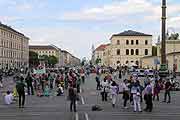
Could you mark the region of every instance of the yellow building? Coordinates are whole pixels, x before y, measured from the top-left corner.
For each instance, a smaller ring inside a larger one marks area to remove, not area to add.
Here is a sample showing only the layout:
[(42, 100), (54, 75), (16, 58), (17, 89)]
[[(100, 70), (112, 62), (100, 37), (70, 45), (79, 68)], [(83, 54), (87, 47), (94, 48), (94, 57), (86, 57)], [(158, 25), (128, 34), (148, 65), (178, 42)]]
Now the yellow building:
[[(179, 67), (180, 63), (180, 40), (166, 40), (166, 48), (167, 60), (168, 68), (169, 70), (173, 70), (173, 65), (176, 65), (177, 69), (176, 71), (180, 72), (180, 65)], [(157, 65), (157, 68), (159, 68), (159, 64), (160, 64), (161, 60), (161, 43), (158, 43), (157, 46), (157, 56), (150, 56), (144, 57), (141, 59), (141, 63), (142, 67), (147, 68), (147, 67), (154, 68), (155, 68), (156, 65), (155, 64), (156, 62), (154, 61), (157, 61), (160, 63)]]
[(29, 63), (29, 46), (28, 48), (29, 42), (29, 38), (27, 37), (23, 34), (19, 32), (8, 26), (1, 23), (0, 24), (0, 67), (4, 69), (16, 68), (18, 69), (22, 67), (28, 67)]
[(130, 30), (129, 30), (121, 33), (112, 35), (111, 39), (110, 37), (111, 43), (111, 57), (110, 64), (112, 67), (116, 67), (119, 64), (124, 65), (128, 65), (128, 66), (132, 64), (140, 65), (140, 58), (144, 57), (145, 56), (151, 56), (152, 54), (152, 35), (146, 34), (143, 33)]
[[(157, 69), (159, 69), (160, 65), (161, 57), (159, 56), (149, 56), (141, 58), (141, 64), (142, 68), (151, 68), (155, 69), (156, 68), (156, 64), (157, 64)], [(180, 72), (180, 52), (171, 52), (173, 53), (168, 53), (167, 56), (167, 60), (168, 68), (169, 70), (173, 71), (174, 65), (176, 66), (176, 72)], [(159, 64), (156, 63), (156, 62), (157, 60)]]
[(33, 51), (37, 53), (39, 57), (43, 55), (52, 56), (53, 56), (57, 57), (58, 61), (58, 62), (57, 66), (61, 66), (61, 49), (60, 49), (57, 47), (53, 45), (30, 45), (29, 48), (30, 51)]

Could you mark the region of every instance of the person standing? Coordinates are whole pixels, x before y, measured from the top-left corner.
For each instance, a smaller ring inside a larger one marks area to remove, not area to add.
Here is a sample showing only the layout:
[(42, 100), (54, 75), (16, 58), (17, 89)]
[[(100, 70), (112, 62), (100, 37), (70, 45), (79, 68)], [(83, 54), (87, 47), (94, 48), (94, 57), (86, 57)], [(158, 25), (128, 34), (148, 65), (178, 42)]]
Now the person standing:
[(123, 89), (123, 94), (124, 104), (123, 105), (125, 109), (129, 108), (127, 106), (127, 102), (129, 99), (129, 94), (128, 81), (125, 79), (122, 85)]
[(73, 88), (72, 84), (69, 88), (69, 96), (68, 94), (70, 101), (70, 111), (72, 112), (73, 108), (75, 113), (77, 111), (76, 108), (76, 101), (78, 98), (77, 91), (75, 87), (75, 85)]
[[(20, 107), (24, 108), (25, 100), (25, 88), (24, 79), (21, 75), (20, 80), (20, 81), (21, 82), (17, 83), (16, 87), (19, 97), (19, 108), (22, 108)], [(22, 98), (22, 103), (21, 101)]]
[(110, 87), (112, 99), (112, 106), (114, 109), (116, 101), (117, 97), (118, 89), (117, 85), (115, 81), (113, 81)]
[(168, 79), (165, 84), (165, 90), (164, 97), (164, 101), (162, 102), (166, 102), (166, 99), (168, 95), (168, 102), (166, 103), (170, 103), (171, 102), (171, 98), (170, 91), (172, 86), (170, 81)]
[(150, 80), (147, 84), (147, 85), (144, 91), (145, 95), (144, 93), (145, 104), (146, 102), (146, 109), (145, 107), (144, 111), (152, 112), (153, 107), (152, 96), (152, 89), (153, 89), (150, 83)]
[(157, 97), (157, 101), (159, 101), (159, 97), (160, 89), (161, 89), (159, 84), (157, 80), (155, 82), (154, 88), (153, 99), (154, 101), (156, 96)]
[(34, 95), (33, 85), (32, 84), (33, 80), (29, 72), (26, 78), (26, 81), (27, 85), (28, 95), (30, 95), (30, 88), (31, 90), (31, 95)]
[(96, 85), (97, 83), (96, 90), (100, 90), (101, 89), (100, 82), (100, 75), (97, 73), (95, 80), (96, 78)]
[(101, 94), (102, 96), (102, 101), (107, 101), (107, 96), (109, 88), (109, 85), (107, 80), (106, 79), (105, 77), (101, 84), (102, 86), (102, 90)]

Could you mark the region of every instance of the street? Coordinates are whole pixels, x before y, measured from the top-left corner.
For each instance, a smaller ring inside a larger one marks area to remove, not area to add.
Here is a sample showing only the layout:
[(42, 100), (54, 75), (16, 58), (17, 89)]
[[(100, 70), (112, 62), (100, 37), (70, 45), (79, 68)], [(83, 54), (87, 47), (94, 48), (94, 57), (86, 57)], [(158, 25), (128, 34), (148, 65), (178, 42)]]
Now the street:
[[(77, 113), (71, 113), (69, 109), (69, 101), (66, 100), (66, 95), (64, 96), (55, 96), (53, 92), (50, 97), (45, 97), (27, 96), (26, 99), (26, 104), (24, 109), (19, 109), (17, 103), (8, 106), (3, 104), (3, 98), (1, 93), (0, 108), (1, 112), (0, 113), (0, 119), (3, 120), (14, 120), (15, 117), (18, 120), (50, 120), (48, 119), (55, 120), (152, 120), (150, 119), (157, 120), (179, 120), (180, 114), (180, 103), (177, 101), (180, 101), (180, 92), (176, 91), (172, 91), (171, 96), (172, 94), (172, 101), (170, 104), (164, 103), (162, 103), (163, 99), (163, 91), (161, 94), (160, 98), (160, 102), (155, 101), (154, 104), (154, 108), (152, 113), (143, 112), (141, 113), (134, 113), (133, 110), (133, 106), (129, 105), (129, 109), (123, 109), (122, 105), (123, 107), (122, 95), (118, 95), (118, 100), (115, 108), (112, 108), (111, 101), (106, 102), (102, 102), (101, 99), (100, 93), (95, 90), (96, 84), (95, 77), (94, 75), (90, 75), (86, 80), (86, 84), (82, 86), (82, 91), (80, 94), (81, 98), (79, 102), (77, 104)], [(91, 107), (96, 104), (101, 106), (103, 110), (101, 111), (91, 111)], [(144, 109), (144, 102), (142, 105)]]

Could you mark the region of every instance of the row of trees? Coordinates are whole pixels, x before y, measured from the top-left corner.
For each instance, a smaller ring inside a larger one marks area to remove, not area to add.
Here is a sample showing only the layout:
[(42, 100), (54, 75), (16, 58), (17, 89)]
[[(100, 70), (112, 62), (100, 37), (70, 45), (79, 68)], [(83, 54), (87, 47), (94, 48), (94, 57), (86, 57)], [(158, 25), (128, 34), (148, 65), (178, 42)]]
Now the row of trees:
[(44, 61), (46, 66), (50, 67), (54, 67), (56, 63), (57, 65), (58, 62), (58, 58), (57, 57), (52, 55), (52, 56), (43, 55), (41, 56), (37, 56), (39, 55), (35, 52), (31, 51), (29, 51), (29, 63), (31, 67), (36, 66), (40, 64), (40, 61)]

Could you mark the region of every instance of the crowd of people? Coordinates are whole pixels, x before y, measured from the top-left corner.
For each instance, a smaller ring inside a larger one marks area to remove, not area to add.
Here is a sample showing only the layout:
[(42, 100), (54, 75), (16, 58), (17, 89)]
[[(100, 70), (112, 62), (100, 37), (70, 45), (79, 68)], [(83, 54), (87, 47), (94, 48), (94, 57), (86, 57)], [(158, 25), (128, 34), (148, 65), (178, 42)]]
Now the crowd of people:
[[(107, 69), (105, 73), (102, 69), (97, 69), (96, 77), (95, 79), (97, 84), (96, 89), (100, 91), (102, 99), (102, 101), (108, 101), (108, 96), (112, 102), (112, 107), (116, 107), (115, 106), (117, 99), (118, 94), (122, 94), (123, 101), (123, 105), (124, 109), (125, 109), (129, 108), (127, 104), (129, 100), (129, 103), (134, 106), (134, 112), (138, 111), (139, 112), (143, 112), (141, 104), (143, 100), (146, 105), (146, 106), (143, 111), (151, 112), (153, 108), (153, 101), (154, 101), (156, 97), (158, 102), (159, 100), (159, 94), (161, 90), (165, 90), (163, 103), (164, 102), (170, 103), (171, 101), (170, 91), (171, 89), (171, 83), (168, 79), (164, 80), (160, 78), (156, 79), (154, 76), (152, 77), (145, 76), (143, 79), (141, 77), (135, 76), (130, 74), (127, 69), (118, 69), (114, 70)], [(122, 77), (126, 75), (127, 77)], [(167, 99), (167, 95), (168, 97), (168, 102)]]
[[(97, 84), (96, 88), (100, 93), (103, 103), (110, 99), (112, 103), (112, 107), (115, 108), (117, 103), (118, 94), (122, 94), (123, 104), (123, 109), (128, 109), (130, 103), (134, 108), (134, 112), (143, 112), (141, 104), (143, 100), (146, 105), (144, 111), (151, 112), (153, 109), (153, 100), (157, 99), (158, 102), (160, 99), (159, 94), (161, 90), (165, 90), (164, 98), (163, 102), (171, 103), (170, 89), (171, 91), (171, 85), (170, 81), (162, 82), (165, 80), (159, 79), (151, 78), (146, 75), (145, 80), (141, 80), (141, 78), (137, 76), (134, 76), (129, 73), (127, 69), (123, 68), (119, 68), (115, 69), (109, 68), (104, 69), (102, 68), (94, 68), (94, 70), (87, 69), (83, 67), (79, 67), (75, 68), (67, 68), (56, 70), (46, 70), (46, 72), (41, 74), (28, 71), (27, 74), (20, 74), (14, 77), (14, 81), (17, 82), (12, 93), (9, 89), (4, 97), (5, 104), (8, 105), (14, 103), (18, 98), (19, 102), (19, 108), (24, 108), (26, 95), (35, 95), (39, 97), (47, 97), (55, 94), (57, 96), (63, 96), (66, 90), (68, 94), (67, 98), (70, 102), (70, 111), (77, 111), (76, 105), (76, 101), (80, 100), (78, 93), (82, 92), (81, 91), (81, 84), (85, 83), (86, 77), (92, 72), (96, 75), (95, 80)], [(127, 75), (129, 77), (123, 77)], [(0, 82), (2, 82), (2, 79), (0, 79)], [(168, 102), (167, 99), (167, 95), (168, 97)]]

